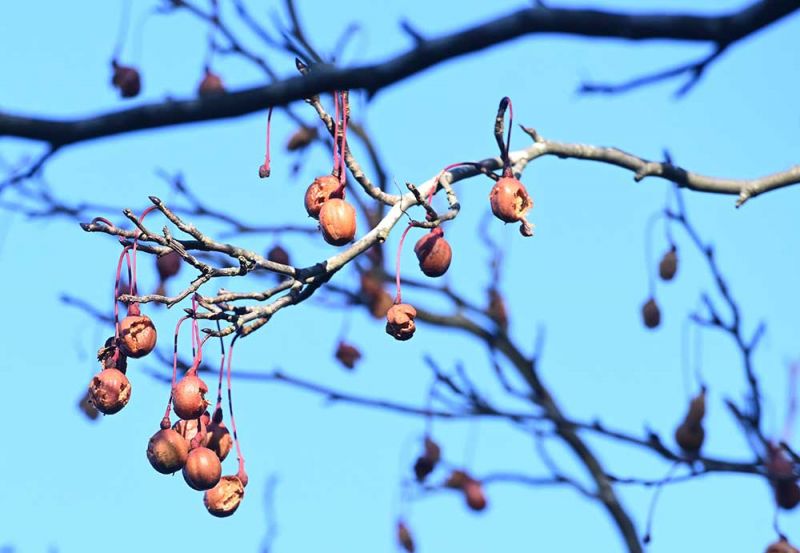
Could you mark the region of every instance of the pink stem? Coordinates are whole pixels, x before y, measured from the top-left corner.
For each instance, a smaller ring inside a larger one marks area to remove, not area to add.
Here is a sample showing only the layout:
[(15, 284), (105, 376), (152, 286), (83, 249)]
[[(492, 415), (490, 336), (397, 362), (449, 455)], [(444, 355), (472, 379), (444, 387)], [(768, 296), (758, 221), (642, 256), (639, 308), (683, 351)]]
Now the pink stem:
[(339, 113), (339, 109), (338, 92), (334, 91), (333, 93), (334, 105), (334, 131), (333, 135), (334, 141), (334, 149), (333, 166), (335, 171), (339, 169), (338, 144), (338, 131)]
[[(213, 415), (220, 411), (220, 416), (221, 418), (222, 404), (222, 393), (223, 377), (225, 366), (225, 360), (226, 354), (223, 336), (219, 336), (221, 352), (221, 356), (219, 373), (217, 401), (215, 406)], [(218, 331), (222, 331), (218, 320), (217, 325)]]
[(401, 257), (402, 247), (406, 237), (413, 225), (409, 224), (402, 234), (400, 239), (396, 256), (396, 295), (394, 303), (398, 304), (402, 303), (401, 292), (400, 269), (401, 261)]
[(183, 322), (190, 318), (189, 316), (181, 317), (176, 325), (174, 336), (173, 363), (172, 385), (171, 385), (169, 398), (165, 412), (164, 419), (169, 419), (171, 408), (171, 403), (173, 398), (172, 393), (176, 384), (177, 380), (178, 345), (179, 330)]
[(115, 277), (114, 298), (114, 314), (115, 334), (115, 338), (119, 338), (119, 303), (118, 299), (122, 265), (123, 260), (127, 258), (128, 272), (128, 282), (131, 294), (133, 291), (131, 277), (131, 260), (128, 251), (131, 246), (125, 246), (122, 251), (119, 258)]
[(231, 381), (232, 369), (231, 371), (233, 351), (236, 341), (240, 335), (236, 334), (231, 342), (228, 353), (227, 378), (227, 388), (228, 396), (229, 412), (231, 423), (231, 427), (236, 447), (239, 466), (239, 471), (240, 475), (244, 474), (244, 458), (241, 452), (240, 442), (235, 421), (232, 400), (232, 386)]

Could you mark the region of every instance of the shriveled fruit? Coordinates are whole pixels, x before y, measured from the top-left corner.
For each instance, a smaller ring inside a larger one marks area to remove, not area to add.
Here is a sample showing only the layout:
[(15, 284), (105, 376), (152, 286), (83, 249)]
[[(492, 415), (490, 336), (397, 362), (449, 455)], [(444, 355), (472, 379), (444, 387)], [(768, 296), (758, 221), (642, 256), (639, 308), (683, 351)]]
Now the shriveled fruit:
[(116, 61), (112, 61), (112, 67), (113, 71), (112, 80), (112, 85), (118, 89), (122, 98), (131, 98), (137, 96), (141, 89), (141, 78), (138, 70), (132, 67), (118, 64)]
[(203, 445), (215, 452), (221, 461), (225, 459), (233, 447), (233, 439), (230, 432), (227, 428), (224, 423), (220, 422), (212, 422), (208, 424), (206, 436)]
[(779, 507), (789, 510), (794, 509), (800, 502), (800, 488), (794, 475), (794, 465), (781, 448), (773, 444), (769, 444), (767, 453), (766, 468), (774, 493), (776, 503)]
[(452, 471), (448, 478), (445, 482), (445, 486), (452, 489), (458, 489), (462, 490), (467, 483), (472, 480), (471, 476), (464, 471), (456, 469)]
[(495, 216), (506, 223), (510, 223), (524, 220), (527, 212), (533, 207), (533, 202), (523, 184), (517, 179), (513, 177), (502, 177), (495, 184), (490, 193), (490, 202), (492, 211)]
[(89, 387), (89, 392), (90, 400), (97, 410), (105, 414), (113, 414), (119, 412), (128, 403), (131, 393), (131, 385), (125, 374), (114, 368), (106, 368), (92, 378)]
[(410, 531), (406, 524), (401, 519), (397, 523), (397, 540), (399, 545), (408, 553), (415, 553), (415, 545)]
[(690, 403), (689, 410), (684, 419), (675, 431), (675, 439), (679, 446), (687, 453), (692, 455), (696, 455), (702, 447), (705, 435), (704, 429), (702, 423), (705, 413), (705, 391), (701, 391)]
[(672, 246), (669, 251), (666, 252), (659, 263), (659, 274), (660, 278), (666, 281), (672, 280), (677, 272), (678, 264), (678, 260), (676, 247)]
[(186, 460), (182, 473), (185, 480), (189, 486), (196, 490), (202, 491), (211, 489), (219, 482), (221, 475), (221, 464), (217, 455), (211, 450), (205, 447), (197, 447), (190, 451)]
[(118, 346), (122, 352), (129, 357), (136, 358), (140, 358), (148, 354), (155, 348), (157, 340), (157, 331), (151, 319), (145, 315), (141, 315), (136, 304), (132, 304), (129, 308), (127, 316), (119, 323), (119, 333)]
[(171, 427), (190, 443), (199, 431), (206, 432), (208, 424), (210, 423), (210, 418), (206, 412), (198, 419), (184, 420), (182, 419), (178, 421)]
[(481, 511), (485, 509), (487, 505), (487, 501), (480, 482), (471, 479), (464, 485), (463, 490), (467, 506), (474, 511)]
[(104, 368), (116, 368), (125, 374), (127, 367), (127, 356), (121, 352), (117, 346), (117, 341), (116, 337), (112, 336), (105, 341), (104, 346), (99, 349), (97, 354), (97, 358)]
[(787, 541), (783, 538), (769, 545), (765, 553), (800, 553), (800, 551)]
[(306, 210), (309, 216), (318, 219), (323, 205), (330, 199), (343, 197), (343, 190), (340, 185), (339, 179), (332, 175), (327, 175), (316, 178), (308, 188), (305, 195), (304, 202)]
[(432, 473), (435, 468), (435, 465), (432, 460), (424, 456), (419, 456), (416, 460), (413, 468), (415, 476), (418, 482), (424, 482), (428, 475)]
[(189, 442), (177, 432), (170, 428), (159, 430), (150, 438), (147, 449), (147, 457), (152, 467), (157, 471), (163, 474), (170, 474), (182, 469), (186, 462), (189, 452)]
[(332, 245), (339, 246), (345, 245), (354, 239), (356, 232), (356, 215), (355, 208), (350, 204), (344, 200), (336, 198), (332, 198), (324, 202), (319, 213), (319, 221), (323, 236), (326, 242)]
[(226, 92), (224, 85), (219, 75), (206, 68), (203, 78), (198, 87), (198, 96), (205, 97), (223, 94)]
[(287, 142), (286, 147), (287, 151), (295, 151), (303, 149), (310, 145), (312, 141), (316, 139), (318, 133), (316, 128), (314, 127), (301, 126), (292, 134)]
[(447, 240), (444, 238), (441, 226), (433, 229), (427, 234), (418, 240), (414, 247), (414, 251), (418, 259), (420, 268), (424, 274), (430, 277), (438, 277), (443, 275), (449, 267), (452, 259), (452, 250)]
[(336, 359), (345, 367), (349, 369), (353, 369), (362, 356), (360, 351), (354, 345), (341, 341), (338, 345), (335, 355)]
[(238, 508), (244, 496), (244, 486), (238, 476), (233, 475), (229, 476), (223, 476), (215, 486), (204, 493), (204, 504), (209, 513), (219, 518), (231, 516)]
[(413, 335), (416, 329), (414, 320), (417, 314), (416, 309), (409, 304), (402, 303), (395, 304), (388, 310), (387, 315), (386, 332), (397, 340), (404, 341), (410, 339)]
[(157, 271), (161, 280), (164, 281), (178, 274), (182, 264), (182, 259), (178, 253), (174, 251), (169, 252), (156, 258), (156, 265)]
[(182, 419), (188, 420), (192, 419), (196, 419), (201, 416), (208, 406), (208, 402), (205, 398), (205, 393), (209, 392), (206, 383), (195, 374), (191, 373), (185, 375), (181, 380), (176, 383), (173, 389), (173, 396), (172, 401), (175, 414)]
[(647, 328), (654, 329), (660, 324), (661, 317), (660, 310), (654, 298), (649, 298), (642, 307), (642, 316), (644, 324)]

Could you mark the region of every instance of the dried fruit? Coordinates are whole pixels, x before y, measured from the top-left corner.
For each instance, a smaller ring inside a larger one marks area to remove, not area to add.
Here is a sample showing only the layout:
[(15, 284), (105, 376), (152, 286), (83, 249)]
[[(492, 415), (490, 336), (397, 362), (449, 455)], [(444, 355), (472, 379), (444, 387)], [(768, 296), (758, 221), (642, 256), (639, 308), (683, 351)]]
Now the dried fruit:
[(502, 221), (509, 223), (525, 220), (526, 213), (533, 207), (533, 202), (522, 183), (516, 178), (507, 176), (501, 178), (496, 182), (491, 191), (489, 197), (493, 214)]
[(148, 354), (155, 348), (157, 340), (157, 332), (150, 318), (145, 315), (141, 315), (137, 304), (131, 304), (128, 309), (128, 315), (119, 323), (119, 333), (118, 344), (121, 351), (129, 357), (136, 358), (140, 358)]
[(201, 416), (206, 409), (209, 403), (204, 396), (208, 392), (208, 388), (205, 382), (192, 372), (189, 372), (179, 381), (174, 385), (172, 396), (172, 401), (175, 414), (182, 419), (188, 420), (195, 419)]
[(360, 351), (353, 345), (340, 340), (335, 355), (336, 359), (344, 366), (349, 369), (353, 369), (362, 356)]
[(677, 443), (687, 454), (694, 455), (698, 454), (702, 446), (705, 435), (704, 429), (702, 423), (705, 413), (705, 390), (702, 390), (696, 397), (691, 400), (688, 412), (684, 419), (675, 431), (675, 439)]
[(165, 474), (171, 474), (183, 468), (186, 462), (189, 452), (189, 443), (186, 439), (173, 429), (168, 428), (159, 430), (150, 438), (147, 449), (147, 458), (154, 469), (160, 473)]
[(327, 175), (316, 178), (308, 188), (305, 195), (304, 202), (306, 210), (309, 216), (318, 219), (324, 203), (333, 198), (343, 198), (343, 191), (338, 178), (332, 175)]
[(217, 455), (211, 450), (205, 447), (196, 447), (189, 452), (185, 465), (182, 472), (185, 480), (189, 486), (196, 490), (201, 491), (211, 489), (219, 482), (221, 475), (221, 464)]
[(233, 439), (230, 432), (223, 422), (212, 422), (207, 427), (207, 432), (204, 440), (203, 445), (215, 452), (221, 461), (225, 459), (233, 447)]
[(317, 127), (311, 127), (301, 126), (292, 134), (287, 142), (286, 147), (287, 151), (295, 151), (304, 149), (309, 145), (318, 137)]
[(223, 94), (226, 92), (225, 88), (220, 76), (206, 68), (204, 74), (204, 76), (198, 87), (198, 95), (202, 97), (206, 97)]
[(161, 280), (164, 281), (176, 275), (179, 271), (182, 265), (182, 259), (178, 253), (174, 251), (169, 252), (156, 258), (156, 265), (157, 271)]
[(789, 510), (795, 508), (800, 502), (800, 487), (797, 482), (794, 471), (794, 465), (781, 448), (769, 443), (767, 453), (766, 468), (774, 493), (776, 503), (779, 507)]
[(125, 374), (127, 367), (127, 357), (116, 347), (117, 341), (115, 337), (111, 335), (106, 341), (103, 346), (98, 351), (97, 358), (104, 368), (116, 368)]
[(392, 305), (387, 314), (386, 332), (398, 340), (404, 341), (410, 339), (413, 335), (416, 329), (414, 320), (417, 314), (416, 309), (409, 304), (403, 303)]
[(418, 259), (420, 268), (424, 274), (430, 277), (438, 277), (443, 275), (449, 267), (452, 259), (452, 250), (448, 242), (443, 236), (443, 231), (440, 227), (436, 227), (427, 234), (418, 240), (414, 248), (414, 251)]
[(456, 469), (452, 471), (448, 478), (445, 482), (445, 486), (452, 489), (456, 489), (463, 490), (464, 486), (472, 479), (469, 474), (464, 471)]
[(206, 411), (199, 419), (184, 420), (182, 419), (177, 421), (171, 428), (179, 434), (189, 442), (197, 435), (198, 431), (207, 432), (207, 427), (211, 421)]
[(657, 327), (660, 323), (661, 317), (660, 311), (655, 299), (651, 297), (642, 305), (642, 314), (644, 325), (648, 328), (652, 329)]
[(480, 482), (471, 479), (464, 485), (463, 490), (467, 506), (474, 511), (481, 511), (485, 509), (487, 505), (487, 502)]
[(782, 538), (777, 541), (769, 545), (765, 553), (800, 553), (800, 551), (788, 542), (785, 538)]
[(89, 392), (90, 400), (97, 410), (105, 414), (113, 414), (119, 412), (128, 403), (131, 393), (131, 385), (125, 374), (115, 368), (106, 368), (92, 378), (89, 387)]
[(244, 495), (244, 485), (238, 476), (233, 475), (229, 476), (223, 476), (215, 486), (204, 493), (204, 504), (209, 513), (217, 517), (227, 517), (232, 515), (238, 508)]
[(279, 263), (285, 265), (290, 265), (290, 258), (288, 252), (281, 246), (276, 244), (271, 248), (267, 254), (267, 259), (275, 263)]
[(319, 213), (319, 221), (323, 236), (326, 242), (332, 245), (339, 246), (345, 245), (354, 239), (356, 232), (356, 213), (354, 207), (344, 200), (336, 198), (331, 198), (324, 202)]
[(663, 256), (659, 264), (659, 275), (662, 280), (669, 281), (673, 279), (677, 271), (678, 265), (678, 260), (676, 247), (673, 245)]
[(408, 553), (415, 553), (415, 545), (410, 531), (406, 525), (402, 520), (398, 520), (397, 525), (397, 540), (399, 545)]
[(131, 98), (137, 96), (141, 89), (141, 78), (138, 70), (132, 67), (118, 64), (116, 60), (112, 60), (112, 66), (113, 72), (111, 84), (118, 89), (122, 98)]
[(424, 482), (428, 475), (432, 473), (435, 468), (435, 465), (432, 460), (424, 456), (419, 456), (416, 460), (413, 468), (415, 476), (418, 482)]

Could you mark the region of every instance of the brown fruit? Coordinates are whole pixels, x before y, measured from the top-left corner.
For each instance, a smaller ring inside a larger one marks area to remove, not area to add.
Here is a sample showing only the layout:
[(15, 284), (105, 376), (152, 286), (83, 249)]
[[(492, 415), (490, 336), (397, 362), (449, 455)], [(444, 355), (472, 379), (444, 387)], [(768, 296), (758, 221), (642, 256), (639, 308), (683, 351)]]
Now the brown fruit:
[(780, 507), (786, 510), (793, 510), (800, 502), (800, 487), (796, 481), (779, 480), (773, 485), (776, 504)]
[(128, 403), (131, 393), (131, 385), (125, 374), (114, 368), (106, 368), (92, 378), (89, 387), (89, 392), (90, 400), (97, 410), (105, 414), (113, 414), (119, 412)]
[(224, 94), (226, 91), (220, 76), (206, 69), (203, 78), (198, 87), (198, 95), (202, 97), (206, 97)]
[(409, 304), (402, 303), (392, 305), (387, 314), (386, 332), (398, 340), (403, 341), (410, 339), (413, 335), (416, 329), (414, 320), (417, 314), (416, 309)]
[(441, 227), (436, 227), (417, 241), (414, 248), (414, 251), (418, 259), (420, 268), (424, 274), (430, 277), (438, 277), (443, 275), (449, 267), (452, 259), (452, 251), (448, 242), (444, 239)]
[(304, 202), (306, 210), (309, 216), (318, 219), (324, 203), (333, 198), (343, 198), (343, 190), (340, 185), (338, 178), (332, 175), (327, 175), (316, 178), (308, 188), (305, 195)]
[(345, 367), (349, 369), (353, 369), (362, 356), (359, 350), (354, 346), (340, 340), (335, 355), (336, 359)]
[(415, 553), (415, 545), (410, 530), (402, 520), (397, 521), (397, 540), (399, 545), (408, 553)]
[(301, 126), (292, 134), (287, 142), (286, 147), (287, 151), (297, 151), (305, 148), (313, 142), (317, 137), (318, 133), (316, 127), (311, 127)]
[(194, 374), (187, 374), (179, 381), (175, 385), (173, 389), (173, 397), (172, 401), (175, 414), (182, 419), (187, 420), (196, 419), (200, 417), (208, 406), (208, 402), (203, 395), (208, 392), (208, 388), (204, 381)]
[(147, 457), (152, 467), (161, 474), (171, 474), (183, 468), (186, 462), (189, 452), (189, 443), (186, 439), (173, 429), (162, 429), (157, 432), (150, 438), (147, 449)]
[(487, 502), (480, 482), (471, 479), (464, 484), (463, 490), (467, 506), (474, 511), (481, 511), (485, 509), (487, 505)]
[(472, 480), (471, 476), (464, 471), (456, 469), (452, 471), (448, 478), (445, 482), (445, 486), (452, 489), (458, 489), (463, 490), (465, 486), (468, 482)]
[(244, 486), (241, 480), (236, 475), (223, 476), (215, 486), (204, 493), (204, 504), (209, 513), (219, 518), (231, 516), (238, 508), (244, 496)]
[(290, 265), (290, 258), (288, 252), (281, 246), (276, 244), (271, 248), (267, 254), (267, 259), (272, 262), (279, 263), (285, 265)]
[(189, 452), (185, 465), (182, 472), (184, 478), (188, 485), (194, 489), (199, 491), (208, 490), (214, 487), (220, 481), (221, 473), (221, 464), (217, 455), (211, 450), (205, 447), (197, 447)]
[(688, 412), (684, 419), (675, 431), (675, 439), (677, 443), (687, 454), (694, 455), (698, 454), (702, 446), (705, 434), (702, 423), (705, 413), (705, 391), (703, 390), (696, 397), (691, 400)]
[(495, 216), (506, 223), (510, 223), (520, 221), (524, 221), (526, 214), (533, 206), (533, 202), (522, 183), (518, 179), (511, 177), (503, 177), (496, 182), (490, 193), (490, 202), (492, 211)]
[(428, 458), (423, 455), (417, 458), (413, 467), (414, 472), (416, 478), (418, 482), (422, 482), (435, 470), (435, 465), (432, 460)]
[(319, 221), (323, 236), (326, 242), (332, 245), (339, 246), (345, 245), (354, 239), (356, 232), (356, 215), (355, 208), (350, 204), (344, 200), (336, 198), (328, 199), (323, 205), (319, 213)]
[(650, 298), (642, 307), (642, 315), (644, 324), (647, 328), (652, 329), (656, 328), (660, 324), (661, 316), (659, 308), (654, 298)]
[(781, 539), (769, 545), (765, 553), (800, 553), (800, 551), (788, 542), (785, 538), (781, 538)]
[(441, 449), (438, 444), (428, 437), (426, 437), (424, 441), (424, 456), (429, 459), (435, 464), (438, 463), (441, 458)]
[(118, 342), (120, 350), (128, 357), (136, 358), (140, 358), (148, 354), (155, 348), (157, 340), (157, 331), (150, 318), (140, 314), (136, 304), (132, 304), (129, 308), (127, 316), (120, 321), (119, 330), (119, 338)]
[(769, 443), (767, 453), (766, 468), (774, 493), (776, 503), (779, 507), (789, 510), (795, 508), (800, 502), (800, 488), (795, 477), (794, 464), (780, 447)]
[(161, 281), (164, 281), (178, 274), (182, 264), (182, 259), (178, 253), (174, 251), (169, 252), (156, 258), (156, 267)]
[(116, 368), (125, 374), (127, 367), (127, 358), (116, 346), (117, 342), (115, 336), (110, 336), (103, 345), (98, 351), (97, 356), (98, 361), (103, 365), (103, 368)]
[(224, 423), (220, 421), (219, 423), (213, 422), (208, 424), (206, 437), (203, 444), (210, 449), (215, 452), (221, 461), (225, 459), (233, 447), (233, 440), (231, 435)]
[(132, 67), (120, 65), (115, 61), (112, 61), (112, 66), (113, 72), (111, 84), (118, 89), (122, 98), (131, 98), (137, 96), (141, 89), (141, 78), (138, 70)]
[(678, 265), (678, 260), (676, 248), (673, 244), (670, 250), (665, 253), (659, 264), (659, 275), (662, 280), (669, 281), (673, 279), (677, 271)]

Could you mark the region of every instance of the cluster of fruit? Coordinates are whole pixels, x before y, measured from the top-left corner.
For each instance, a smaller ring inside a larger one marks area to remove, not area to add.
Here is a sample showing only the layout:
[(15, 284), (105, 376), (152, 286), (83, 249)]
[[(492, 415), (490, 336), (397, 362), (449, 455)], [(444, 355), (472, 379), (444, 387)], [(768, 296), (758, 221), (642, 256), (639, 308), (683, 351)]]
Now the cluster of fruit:
[[(140, 94), (142, 86), (142, 82), (141, 75), (138, 69), (132, 66), (122, 65), (115, 59), (111, 61), (112, 71), (111, 85), (119, 91), (120, 97), (125, 98), (134, 98)], [(209, 67), (205, 67), (200, 81), (197, 88), (198, 96), (205, 97), (219, 95), (227, 92), (220, 76), (212, 71)]]

